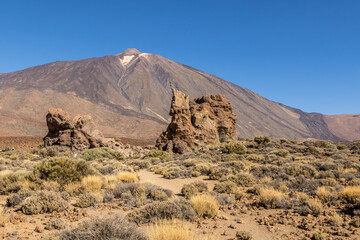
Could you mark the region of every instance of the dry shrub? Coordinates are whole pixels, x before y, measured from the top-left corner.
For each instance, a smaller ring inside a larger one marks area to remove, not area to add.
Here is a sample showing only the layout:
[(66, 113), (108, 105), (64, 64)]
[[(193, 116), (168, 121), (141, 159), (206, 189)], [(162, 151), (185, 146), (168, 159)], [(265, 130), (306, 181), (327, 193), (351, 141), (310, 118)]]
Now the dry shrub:
[(335, 189), (331, 189), (324, 187), (319, 187), (316, 191), (315, 193), (318, 198), (324, 203), (333, 201), (337, 199), (337, 194)]
[(94, 160), (107, 158), (108, 159), (113, 159), (120, 160), (124, 159), (124, 155), (121, 153), (117, 151), (107, 147), (103, 147), (101, 148), (95, 148), (89, 149), (81, 153), (80, 157), (85, 160), (88, 161)]
[(18, 193), (10, 195), (6, 200), (6, 206), (9, 207), (14, 207), (18, 205), (24, 200), (28, 197), (31, 196), (32, 192), (27, 190), (20, 190)]
[(67, 225), (67, 223), (63, 220), (59, 218), (54, 218), (56, 219), (50, 219), (46, 224), (44, 228), (47, 230), (54, 230), (52, 229), (60, 230), (65, 229)]
[(203, 182), (199, 181), (195, 182), (189, 184), (186, 184), (182, 187), (181, 192), (185, 197), (186, 198), (188, 199), (193, 196), (203, 193), (207, 192), (208, 190), (207, 184)]
[(252, 235), (251, 234), (247, 232), (241, 231), (240, 232), (238, 231), (235, 236), (237, 240), (249, 240), (253, 239)]
[(144, 206), (144, 208), (134, 211), (128, 214), (127, 216), (129, 220), (139, 224), (154, 222), (164, 219), (170, 220), (173, 219), (177, 218), (179, 219), (183, 217), (182, 211), (181, 209), (176, 203), (166, 201), (168, 202), (157, 202)]
[(114, 215), (102, 217), (94, 217), (84, 221), (75, 228), (65, 230), (60, 233), (60, 240), (70, 240), (74, 239), (79, 240), (91, 240), (106, 239), (129, 240), (148, 240), (148, 238), (144, 232), (138, 227), (133, 223), (129, 223), (127, 219), (121, 215), (114, 214)]
[(168, 152), (163, 151), (159, 150), (153, 150), (149, 151), (146, 155), (146, 157), (153, 158), (158, 158), (162, 160), (169, 157), (170, 156)]
[(220, 193), (225, 193), (229, 194), (234, 193), (237, 191), (237, 187), (236, 183), (235, 183), (231, 181), (225, 181), (223, 182), (219, 182), (215, 184), (213, 191)]
[(305, 194), (307, 193), (300, 192), (296, 192), (295, 197), (301, 204), (306, 204), (306, 203), (309, 199), (309, 195)]
[(338, 213), (334, 213), (329, 219), (328, 221), (330, 225), (338, 227), (343, 223), (343, 219)]
[(219, 208), (219, 205), (217, 201), (213, 196), (209, 195), (199, 195), (197, 196), (193, 196), (190, 200), (191, 203), (196, 212), (199, 217), (207, 217), (211, 218), (216, 216), (218, 212)]
[(313, 240), (325, 240), (326, 238), (326, 237), (325, 233), (323, 233), (319, 231), (314, 233), (313, 234), (311, 238)]
[(323, 211), (323, 205), (319, 199), (315, 198), (316, 199), (309, 199), (307, 202), (307, 206), (308, 206), (310, 210), (312, 215), (316, 216), (320, 215)]
[(2, 208), (0, 208), (0, 227), (4, 227), (7, 220), (6, 213), (4, 209)]
[(83, 185), (79, 182), (73, 182), (75, 183), (70, 183), (65, 186), (65, 191), (71, 196), (76, 196), (85, 192), (86, 191)]
[(81, 182), (81, 184), (87, 191), (95, 193), (100, 191), (102, 187), (103, 183), (102, 177), (94, 175), (90, 175), (85, 177), (84, 177)]
[(86, 194), (81, 194), (77, 200), (75, 204), (75, 206), (82, 208), (85, 208), (93, 206), (94, 208), (96, 205), (96, 204), (98, 201), (97, 197), (95, 195), (88, 193), (84, 193)]
[(267, 208), (287, 208), (288, 206), (288, 199), (286, 195), (282, 192), (274, 189), (275, 188), (260, 188), (259, 193), (260, 197), (260, 201), (263, 206)]
[(342, 195), (345, 201), (349, 202), (350, 203), (359, 204), (360, 202), (360, 186), (348, 186), (343, 189)]
[(281, 157), (287, 157), (289, 153), (287, 150), (283, 149), (280, 149), (278, 150), (273, 151), (269, 154), (274, 154)]
[(126, 172), (121, 172), (117, 174), (116, 178), (118, 182), (132, 183), (140, 181), (139, 180), (139, 178), (137, 174), (136, 173)]
[(109, 176), (105, 176), (104, 181), (104, 188), (110, 189), (114, 189), (116, 187), (117, 181), (117, 177), (114, 175), (107, 175)]
[(59, 212), (65, 210), (68, 206), (67, 202), (63, 199), (59, 193), (50, 191), (39, 191), (41, 192), (37, 192), (34, 196), (29, 197), (22, 202), (20, 206), (20, 210), (25, 214), (31, 215), (33, 214), (50, 213), (55, 211)]
[(181, 221), (171, 220), (173, 221), (160, 221), (146, 228), (150, 240), (200, 240), (203, 238), (201, 238), (194, 233), (191, 229), (188, 223)]

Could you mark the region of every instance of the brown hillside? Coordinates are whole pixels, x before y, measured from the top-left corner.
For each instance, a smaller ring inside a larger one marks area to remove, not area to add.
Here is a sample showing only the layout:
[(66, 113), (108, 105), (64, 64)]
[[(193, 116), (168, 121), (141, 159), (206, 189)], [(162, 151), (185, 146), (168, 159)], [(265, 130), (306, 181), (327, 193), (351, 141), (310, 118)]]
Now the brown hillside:
[(172, 94), (170, 88), (175, 88), (189, 95), (191, 99), (205, 95), (216, 94), (223, 94), (231, 103), (238, 118), (237, 123), (238, 136), (244, 138), (259, 135), (268, 135), (275, 138), (302, 138), (311, 137), (335, 140), (339, 140), (339, 136), (335, 136), (329, 129), (323, 118), (303, 112), (266, 99), (251, 91), (201, 71), (154, 54), (141, 53), (135, 49), (129, 49), (119, 54), (76, 61), (69, 61), (55, 62), (30, 68), (20, 71), (0, 75), (1, 90), (0, 95), (0, 134), (11, 136), (27, 135), (36, 136), (42, 136), (47, 133), (44, 118), (48, 107), (60, 107), (72, 114), (91, 114), (102, 132), (109, 136), (146, 139), (155, 138), (165, 129), (170, 120), (169, 113)]

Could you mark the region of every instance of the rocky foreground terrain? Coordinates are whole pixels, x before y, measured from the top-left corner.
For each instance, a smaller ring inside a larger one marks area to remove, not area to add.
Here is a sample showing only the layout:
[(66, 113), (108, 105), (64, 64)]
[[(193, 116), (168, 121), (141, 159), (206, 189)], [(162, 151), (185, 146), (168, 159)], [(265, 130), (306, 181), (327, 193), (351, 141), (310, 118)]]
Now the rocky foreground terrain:
[(256, 239), (260, 240), (273, 239), (360, 239), (360, 142), (342, 144), (323, 140), (296, 141), (283, 138), (276, 141), (264, 135), (237, 141), (235, 126), (236, 117), (229, 102), (223, 95), (205, 96), (190, 102), (189, 97), (175, 89), (170, 112), (172, 119), (167, 130), (160, 135), (156, 145), (144, 147), (125, 145), (116, 139), (103, 138), (90, 116), (76, 116), (73, 120), (68, 113), (60, 109), (50, 109), (46, 117), (48, 132), (43, 141), (36, 142), (37, 146), (24, 145), (14, 149), (0, 152), (0, 236), (4, 239), (56, 239), (67, 240), (74, 239), (173, 240), (232, 239), (243, 240)]
[(238, 142), (220, 143), (197, 148), (190, 154), (182, 155), (165, 152), (152, 148), (143, 148), (144, 153), (127, 157), (118, 151), (105, 147), (88, 149), (75, 157), (71, 151), (64, 151), (58, 146), (45, 147), (41, 145), (31, 149), (19, 149), (0, 153), (0, 202), (2, 209), (0, 217), (0, 234), (3, 239), (108, 239), (112, 236), (118, 239), (175, 239), (173, 235), (180, 234), (185, 239), (359, 239), (360, 230), (360, 143), (345, 145), (320, 140), (300, 142), (283, 139), (274, 141), (264, 136)]

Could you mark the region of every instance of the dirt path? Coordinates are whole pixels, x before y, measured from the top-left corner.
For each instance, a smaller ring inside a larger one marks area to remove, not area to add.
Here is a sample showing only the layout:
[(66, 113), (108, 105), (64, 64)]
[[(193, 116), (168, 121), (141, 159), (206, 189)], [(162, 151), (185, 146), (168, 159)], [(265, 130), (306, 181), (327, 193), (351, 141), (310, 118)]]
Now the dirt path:
[[(242, 214), (240, 213), (235, 216), (232, 215), (227, 212), (222, 212), (221, 215), (226, 216), (227, 220), (209, 220), (208, 224), (203, 226), (202, 231), (206, 231), (208, 235), (217, 236), (218, 239), (229, 239), (230, 236), (235, 236), (236, 231), (244, 231), (248, 232), (252, 235), (254, 240), (271, 240), (276, 239), (274, 235), (268, 231), (266, 227), (258, 224), (255, 219), (255, 216), (251, 214)], [(188, 184), (199, 180), (203, 181), (207, 184), (210, 191), (212, 190), (214, 186), (217, 181), (212, 180), (208, 180), (208, 176), (202, 176), (194, 178), (178, 179), (173, 179), (171, 180), (163, 178), (162, 175), (156, 174), (147, 170), (140, 170), (138, 174), (140, 178), (140, 182), (147, 182), (161, 187), (172, 191), (176, 194), (181, 194), (181, 190), (184, 184)], [(242, 223), (238, 223), (236, 219), (241, 219)], [(214, 229), (215, 222), (218, 227)], [(195, 231), (199, 231), (200, 229), (194, 228)], [(226, 236), (223, 232), (227, 232)]]
[(181, 179), (183, 178), (171, 179), (173, 180), (163, 178), (162, 175), (156, 174), (152, 172), (150, 172), (146, 170), (140, 170), (138, 174), (140, 178), (140, 182), (146, 183), (145, 182), (153, 184), (172, 191), (176, 194), (180, 194), (182, 188), (184, 184), (188, 184), (197, 181), (203, 181), (208, 184), (208, 188), (211, 192), (216, 182), (217, 181), (212, 180), (208, 180), (208, 176), (201, 176), (194, 178), (189, 178)]

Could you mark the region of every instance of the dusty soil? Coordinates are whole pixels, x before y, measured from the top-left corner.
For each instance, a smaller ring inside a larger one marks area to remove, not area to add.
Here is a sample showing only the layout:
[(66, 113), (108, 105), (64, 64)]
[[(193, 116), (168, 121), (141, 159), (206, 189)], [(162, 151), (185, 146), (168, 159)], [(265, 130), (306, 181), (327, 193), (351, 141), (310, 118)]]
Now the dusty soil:
[(22, 136), (18, 137), (0, 137), (0, 150), (3, 150), (4, 148), (13, 147), (17, 149), (19, 148), (24, 149), (37, 147), (42, 141), (42, 138), (40, 137), (25, 136)]

